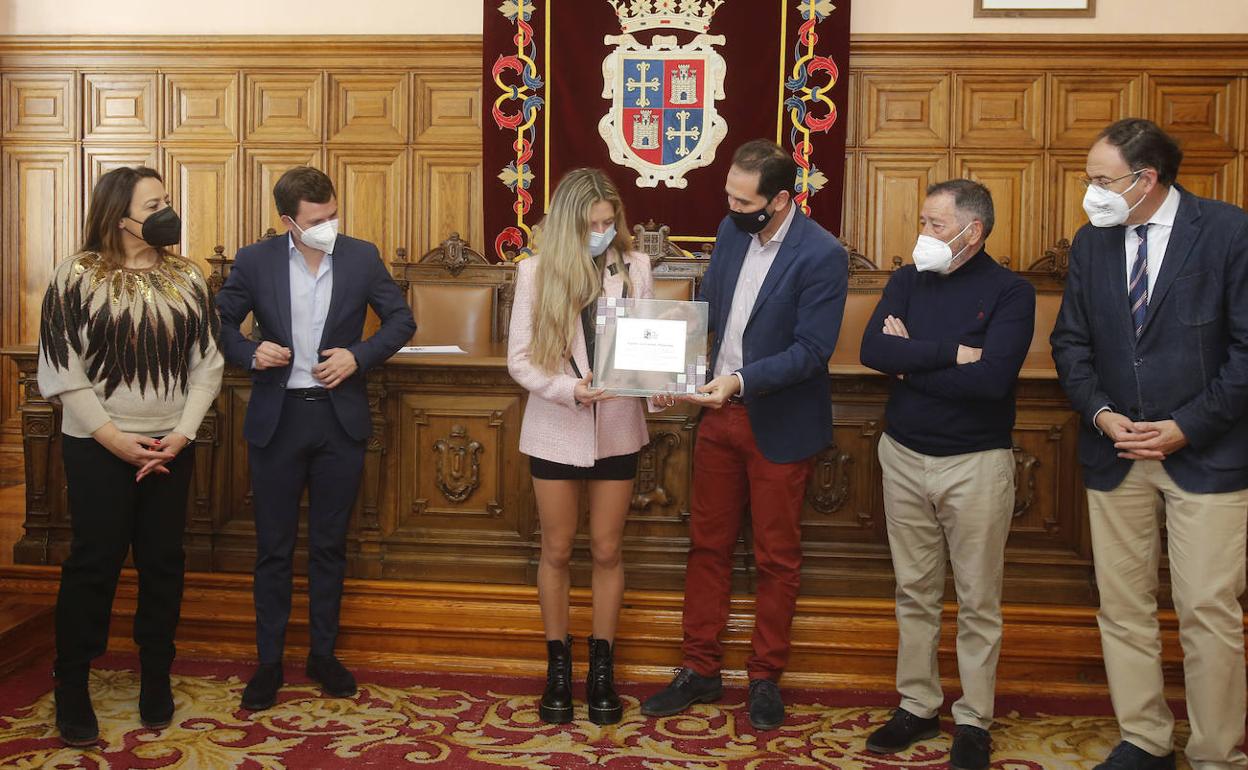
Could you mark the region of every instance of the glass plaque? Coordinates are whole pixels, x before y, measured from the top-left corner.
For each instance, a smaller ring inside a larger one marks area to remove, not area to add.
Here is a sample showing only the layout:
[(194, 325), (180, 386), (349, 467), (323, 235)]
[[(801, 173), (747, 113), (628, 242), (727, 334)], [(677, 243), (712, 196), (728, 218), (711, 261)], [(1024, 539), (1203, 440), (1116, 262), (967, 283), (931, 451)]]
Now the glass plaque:
[(600, 297), (596, 311), (596, 336), (593, 386), (617, 395), (646, 396), (657, 394), (692, 394), (707, 381), (707, 359), (708, 306), (706, 302)]

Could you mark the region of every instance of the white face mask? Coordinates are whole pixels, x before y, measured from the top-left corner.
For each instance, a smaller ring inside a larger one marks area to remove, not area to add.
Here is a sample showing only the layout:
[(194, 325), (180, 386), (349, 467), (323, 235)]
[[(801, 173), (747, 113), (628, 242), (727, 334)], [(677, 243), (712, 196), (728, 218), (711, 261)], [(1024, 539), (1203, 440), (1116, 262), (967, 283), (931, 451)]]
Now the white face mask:
[(912, 259), (918, 271), (931, 271), (946, 275), (952, 266), (953, 261), (963, 253), (969, 244), (965, 246), (955, 255), (949, 245), (968, 230), (973, 222), (966, 226), (948, 242), (942, 241), (935, 237), (924, 234), (919, 235), (912, 253)]
[(1089, 184), (1083, 200), (1083, 207), (1091, 223), (1097, 227), (1112, 227), (1125, 224), (1134, 208), (1143, 201), (1143, 197), (1133, 205), (1128, 205), (1124, 196), (1125, 192), (1129, 192), (1139, 181), (1141, 170), (1134, 172), (1136, 179), (1122, 194), (1109, 190), (1097, 184)]
[(339, 224), (338, 219), (329, 220), (318, 224), (307, 229), (300, 228), (293, 218), (290, 221), (299, 232), (301, 241), (307, 246), (327, 253), (331, 253), (335, 244), (338, 233)]
[(596, 258), (605, 252), (616, 236), (616, 230), (613, 223), (605, 231), (600, 233), (591, 231), (589, 235), (588, 248), (591, 256)]

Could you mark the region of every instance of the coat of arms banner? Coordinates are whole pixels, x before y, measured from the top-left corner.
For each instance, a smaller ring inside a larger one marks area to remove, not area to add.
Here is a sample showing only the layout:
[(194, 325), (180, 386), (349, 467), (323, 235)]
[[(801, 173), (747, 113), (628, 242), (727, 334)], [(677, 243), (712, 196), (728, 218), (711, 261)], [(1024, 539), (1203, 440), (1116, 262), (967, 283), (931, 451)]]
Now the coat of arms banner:
[(596, 166), (607, 170), (621, 190), (631, 223), (653, 220), (671, 227), (670, 241), (694, 254), (711, 242), (728, 205), (722, 188), (734, 148), (752, 138), (773, 138), (792, 154), (800, 169), (793, 186), (798, 205), (831, 231), (839, 234), (844, 174), (850, 0), (485, 0), (483, 98), (489, 107), (483, 121), (484, 199), (485, 249), (500, 260), (530, 254), (532, 229), (541, 219), (559, 178), (572, 167)]

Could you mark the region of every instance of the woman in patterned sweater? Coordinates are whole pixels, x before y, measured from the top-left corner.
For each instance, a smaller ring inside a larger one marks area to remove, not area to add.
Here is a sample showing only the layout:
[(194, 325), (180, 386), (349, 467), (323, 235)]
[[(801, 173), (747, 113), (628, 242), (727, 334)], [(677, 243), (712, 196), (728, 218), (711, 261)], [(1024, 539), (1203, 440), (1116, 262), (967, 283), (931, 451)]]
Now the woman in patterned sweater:
[(91, 745), (99, 734), (87, 686), (90, 661), (105, 651), (112, 603), (120, 569), (130, 548), (139, 574), (139, 593), (133, 633), (141, 658), (140, 716), (144, 725), (159, 729), (170, 724), (174, 707), (169, 680), (182, 593), (184, 562), (182, 540), (193, 455), (192, 439), (219, 390), (224, 362), (216, 346), (218, 321), (205, 280), (194, 264), (165, 250), (180, 240), (181, 222), (169, 204), (160, 174), (147, 167), (115, 169), (99, 178), (87, 216), (82, 250), (59, 265), (43, 300), (38, 383), (44, 397), (58, 397), (62, 405), (62, 446), (72, 530), (71, 550), (63, 565), (56, 611), (56, 724), (65, 743), (75, 746)]

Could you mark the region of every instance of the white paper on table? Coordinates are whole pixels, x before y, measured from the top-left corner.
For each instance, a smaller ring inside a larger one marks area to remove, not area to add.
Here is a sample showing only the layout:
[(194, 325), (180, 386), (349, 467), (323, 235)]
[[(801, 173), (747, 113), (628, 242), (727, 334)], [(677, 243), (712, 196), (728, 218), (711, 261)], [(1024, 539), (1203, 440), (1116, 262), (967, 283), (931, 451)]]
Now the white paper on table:
[(423, 346), (405, 346), (400, 348), (399, 353), (405, 353), (440, 354), (464, 354), (467, 352), (457, 345), (425, 345)]
[(614, 357), (614, 369), (619, 370), (666, 372), (684, 372), (686, 368), (685, 351), (687, 340), (687, 322), (683, 320), (662, 320), (639, 318), (618, 318), (616, 322)]

